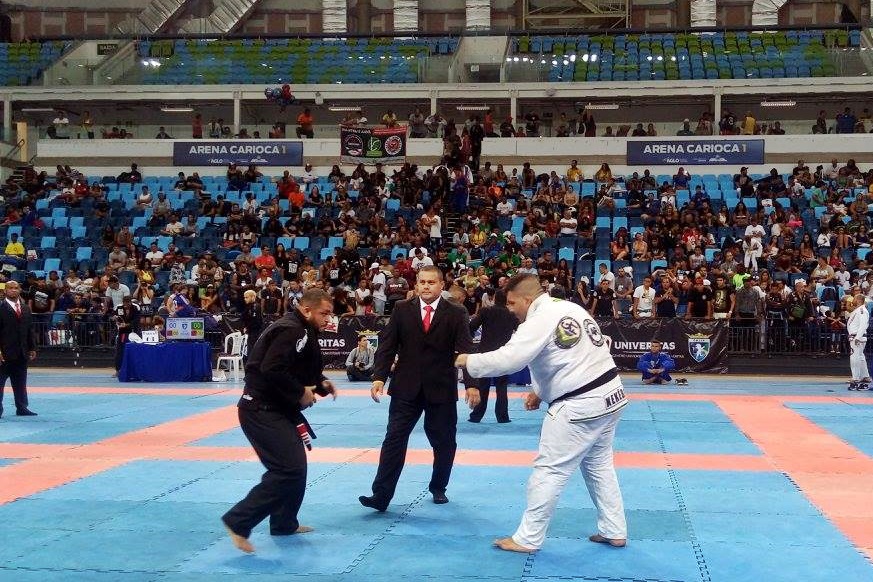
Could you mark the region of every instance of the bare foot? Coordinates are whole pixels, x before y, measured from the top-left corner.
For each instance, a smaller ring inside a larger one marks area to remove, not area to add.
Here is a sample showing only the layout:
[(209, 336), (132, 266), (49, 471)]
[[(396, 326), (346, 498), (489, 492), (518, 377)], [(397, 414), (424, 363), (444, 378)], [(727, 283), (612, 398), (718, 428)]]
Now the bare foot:
[(228, 527), (225, 524), (225, 527), (234, 546), (238, 549), (246, 553), (254, 553), (255, 549), (248, 539), (234, 532)]
[(494, 540), (494, 546), (506, 551), (511, 551), (521, 553), (529, 553), (536, 552), (536, 549), (524, 547), (518, 544), (510, 536), (505, 538), (501, 538)]
[(589, 537), (589, 540), (596, 543), (601, 543), (608, 544), (614, 547), (624, 547), (626, 544), (626, 539), (612, 539), (604, 537), (599, 534), (594, 534)]
[(314, 528), (309, 526), (301, 525), (295, 530), (296, 535), (297, 534), (303, 534), (308, 533), (314, 531)]

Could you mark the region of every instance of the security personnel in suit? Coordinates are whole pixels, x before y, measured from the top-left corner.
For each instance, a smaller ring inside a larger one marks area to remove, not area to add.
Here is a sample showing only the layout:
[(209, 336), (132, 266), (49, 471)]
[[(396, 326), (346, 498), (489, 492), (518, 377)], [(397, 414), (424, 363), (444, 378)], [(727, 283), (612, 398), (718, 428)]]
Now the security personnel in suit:
[(244, 393), (237, 406), (241, 427), (267, 471), (249, 494), (222, 517), (234, 545), (242, 551), (250, 553), (255, 550), (248, 539), (253, 528), (269, 515), (271, 535), (288, 535), (313, 531), (310, 527), (299, 525), (297, 515), (305, 493), (307, 469), (305, 446), (310, 435), (308, 425), (301, 411), (313, 405), (316, 394), (337, 396), (335, 386), (323, 375), (321, 353), (317, 338), (318, 332), (323, 331), (331, 317), (333, 302), (329, 294), (319, 289), (310, 289), (304, 293), (297, 308), (289, 312), (263, 332), (251, 350), (247, 361)]
[[(470, 321), (470, 330), (472, 334), (481, 327), (482, 333), (478, 347), (478, 351), (485, 352), (496, 350), (508, 342), (519, 325), (518, 318), (506, 308), (506, 293), (501, 289), (497, 289), (494, 296), (494, 305), (482, 308)], [(495, 378), (484, 378), (479, 382), (480, 402), (470, 414), (469, 421), (476, 423), (480, 422), (486, 412), (490, 386), (494, 382), (496, 395), (495, 414), (498, 423), (510, 423), (507, 392), (509, 375), (502, 375)]]
[(548, 412), (543, 421), (539, 450), (527, 488), (527, 508), (514, 535), (496, 540), (494, 544), (505, 551), (533, 552), (541, 547), (561, 492), (572, 474), (581, 469), (598, 514), (598, 532), (588, 538), (592, 541), (622, 547), (626, 544), (627, 530), (622, 498), (614, 466), (613, 441), (620, 414), (627, 402), (608, 341), (593, 318), (584, 308), (571, 302), (551, 298), (543, 291), (536, 275), (520, 274), (512, 278), (507, 286), (507, 305), (522, 323), (508, 343), (500, 349), (486, 353), (462, 354), (455, 361), (476, 378), (506, 374), (529, 364), (534, 388), (525, 400), (526, 410), (538, 409), (542, 401), (548, 402)]
[(7, 378), (11, 380), (17, 416), (37, 416), (28, 407), (29, 403), (26, 386), (28, 363), (36, 358), (35, 339), (32, 327), (32, 317), (30, 309), (20, 297), (21, 288), (18, 282), (10, 281), (5, 284), (5, 297), (0, 306), (0, 417), (3, 412), (2, 400)]
[[(373, 495), (358, 497), (361, 504), (381, 512), (386, 510), (394, 494), (405, 460), (409, 436), (420, 417), (424, 414), (424, 429), (434, 452), (433, 470), (429, 488), (435, 504), (448, 503), (445, 493), (449, 480), (456, 450), (457, 399), (457, 371), (454, 365), (455, 354), (471, 351), (473, 345), (469, 330), (466, 309), (440, 297), (445, 283), (442, 272), (436, 266), (424, 266), (417, 272), (416, 285), (417, 296), (396, 303), (387, 326), (381, 332), (375, 358), (371, 396), (377, 403), (383, 394), (384, 383), (391, 372), (389, 419), (376, 476), (372, 487)], [(479, 393), (473, 381), (466, 382), (465, 400), (472, 409), (479, 403)]]

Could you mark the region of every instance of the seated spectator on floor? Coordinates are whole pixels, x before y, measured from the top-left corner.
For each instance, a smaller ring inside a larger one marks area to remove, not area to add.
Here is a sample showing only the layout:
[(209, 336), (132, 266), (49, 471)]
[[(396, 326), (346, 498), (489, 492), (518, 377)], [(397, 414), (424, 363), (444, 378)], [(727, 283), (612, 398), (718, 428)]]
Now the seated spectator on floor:
[(346, 361), (346, 370), (349, 381), (354, 382), (363, 381), (368, 382), (372, 380), (375, 351), (366, 336), (360, 336), (357, 347), (352, 350)]
[(637, 368), (642, 374), (642, 380), (644, 384), (661, 384), (673, 381), (669, 373), (675, 368), (675, 363), (672, 357), (668, 354), (661, 351), (663, 345), (661, 341), (657, 340), (652, 340), (650, 346), (650, 352), (641, 355), (638, 361)]

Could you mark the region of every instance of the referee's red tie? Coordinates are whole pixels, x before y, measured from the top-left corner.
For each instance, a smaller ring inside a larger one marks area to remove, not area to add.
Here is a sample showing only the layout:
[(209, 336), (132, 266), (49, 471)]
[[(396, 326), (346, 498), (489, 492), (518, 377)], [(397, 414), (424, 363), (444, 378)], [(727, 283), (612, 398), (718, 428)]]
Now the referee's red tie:
[(17, 301), (15, 304), (15, 310), (16, 314), (19, 319), (21, 318), (21, 312), (20, 305)]
[(425, 333), (427, 333), (431, 324), (432, 315), (434, 308), (430, 305), (426, 305), (424, 309), (425, 309), (426, 313), (423, 322), (423, 328)]

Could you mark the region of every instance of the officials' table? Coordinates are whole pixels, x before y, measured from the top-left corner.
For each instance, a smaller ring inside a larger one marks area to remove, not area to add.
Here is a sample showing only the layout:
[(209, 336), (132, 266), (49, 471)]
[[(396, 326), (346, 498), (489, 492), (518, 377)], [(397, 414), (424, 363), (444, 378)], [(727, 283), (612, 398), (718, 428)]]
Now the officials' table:
[(130, 343), (125, 344), (122, 364), (118, 376), (119, 381), (126, 382), (140, 381), (145, 382), (191, 382), (210, 381), (212, 377), (211, 360), (211, 345), (204, 341), (171, 341), (158, 344)]

